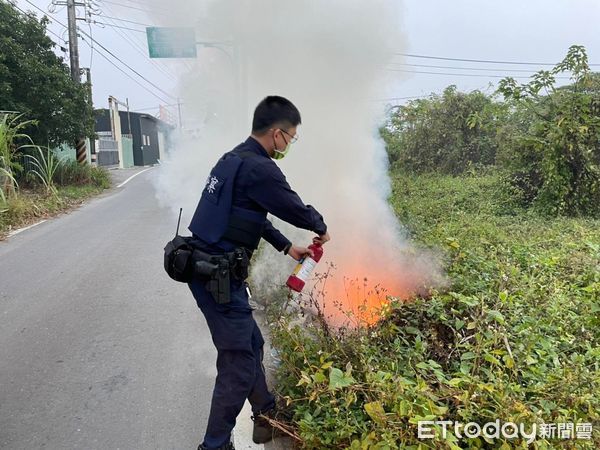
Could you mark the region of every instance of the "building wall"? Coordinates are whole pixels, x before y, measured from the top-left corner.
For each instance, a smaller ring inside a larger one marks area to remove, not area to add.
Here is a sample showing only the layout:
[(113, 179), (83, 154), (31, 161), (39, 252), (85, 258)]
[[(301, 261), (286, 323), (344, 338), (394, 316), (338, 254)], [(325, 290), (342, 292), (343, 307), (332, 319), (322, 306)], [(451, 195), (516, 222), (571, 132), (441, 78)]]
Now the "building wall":
[[(167, 150), (166, 148), (160, 149), (161, 142), (165, 144), (170, 140), (168, 134), (172, 127), (149, 115), (135, 112), (119, 111), (119, 115), (121, 124), (121, 132), (123, 136), (131, 137), (132, 141), (133, 164), (137, 166), (153, 165), (157, 163), (162, 152), (163, 155)], [(99, 132), (111, 131), (110, 118), (107, 110), (98, 110), (96, 118), (96, 131)], [(159, 140), (159, 129), (166, 135), (164, 139)], [(124, 163), (127, 158), (124, 153)]]
[(141, 152), (143, 165), (149, 165), (156, 164), (159, 158), (159, 145), (157, 125), (155, 121), (147, 117), (141, 117), (140, 119), (142, 143), (141, 146)]

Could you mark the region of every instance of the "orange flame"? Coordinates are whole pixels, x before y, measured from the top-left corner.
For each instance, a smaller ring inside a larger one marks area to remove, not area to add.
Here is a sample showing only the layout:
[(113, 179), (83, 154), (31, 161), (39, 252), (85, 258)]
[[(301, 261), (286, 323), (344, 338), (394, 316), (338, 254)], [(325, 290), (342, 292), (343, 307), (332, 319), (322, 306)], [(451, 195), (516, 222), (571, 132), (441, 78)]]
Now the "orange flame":
[(380, 271), (373, 274), (373, 268), (357, 262), (353, 264), (344, 264), (343, 275), (338, 273), (336, 267), (330, 264), (326, 271), (315, 275), (316, 281), (308, 295), (312, 298), (313, 303), (317, 303), (329, 323), (339, 326), (367, 326), (376, 323), (381, 317), (382, 307), (388, 304), (392, 298), (406, 299), (415, 292), (415, 277), (408, 273), (398, 274), (393, 274), (388, 271)]

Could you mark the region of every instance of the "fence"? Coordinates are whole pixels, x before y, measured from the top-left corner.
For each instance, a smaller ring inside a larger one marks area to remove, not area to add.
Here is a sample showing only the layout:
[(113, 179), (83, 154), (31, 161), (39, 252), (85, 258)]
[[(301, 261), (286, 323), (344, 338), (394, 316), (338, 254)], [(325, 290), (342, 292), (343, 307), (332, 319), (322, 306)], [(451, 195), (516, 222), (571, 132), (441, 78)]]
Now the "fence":
[(118, 145), (116, 140), (104, 138), (101, 138), (96, 141), (97, 162), (98, 166), (114, 166), (119, 164)]

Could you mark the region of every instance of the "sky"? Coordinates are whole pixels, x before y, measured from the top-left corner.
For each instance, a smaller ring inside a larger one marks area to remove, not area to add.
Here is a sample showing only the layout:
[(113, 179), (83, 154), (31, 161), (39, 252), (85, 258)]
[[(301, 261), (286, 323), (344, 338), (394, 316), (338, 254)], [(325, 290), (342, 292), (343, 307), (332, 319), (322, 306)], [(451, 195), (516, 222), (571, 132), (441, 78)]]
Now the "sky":
[[(600, 20), (600, 3), (596, 0), (506, 0), (500, 1), (478, 0), (403, 0), (401, 12), (404, 40), (398, 43), (398, 53), (448, 58), (524, 62), (555, 63), (562, 59), (571, 44), (585, 45), (591, 63), (599, 65), (592, 68), (600, 70), (600, 39), (595, 31)], [(165, 2), (151, 2), (140, 0), (94, 0), (95, 7), (87, 10), (95, 23), (77, 22), (82, 30), (80, 42), (80, 67), (91, 67), (95, 108), (107, 107), (109, 94), (124, 102), (128, 99), (132, 110), (157, 114), (159, 104), (166, 105), (175, 120), (178, 114), (179, 76), (203, 64), (209, 65), (214, 62), (215, 50), (198, 46), (198, 60), (149, 59), (145, 31), (146, 26), (190, 25), (173, 23), (164, 18), (170, 15)], [(410, 98), (441, 91), (451, 83), (462, 90), (479, 89), (492, 93), (501, 76), (528, 76), (532, 72), (549, 66), (481, 63), (413, 57), (398, 54), (393, 56), (391, 63), (380, 68), (391, 80), (386, 96), (372, 101), (393, 104), (405, 102)], [(15, 0), (20, 9), (32, 11), (40, 16), (42, 10), (53, 20), (48, 27), (51, 38), (68, 48), (66, 29), (58, 22), (67, 23), (66, 8), (46, 0)], [(87, 14), (82, 6), (77, 12), (82, 19)], [(96, 42), (92, 51), (90, 35)], [(69, 57), (57, 47), (57, 53)], [(198, 29), (197, 39), (204, 39)], [(186, 106), (183, 102), (182, 109), (184, 116)]]

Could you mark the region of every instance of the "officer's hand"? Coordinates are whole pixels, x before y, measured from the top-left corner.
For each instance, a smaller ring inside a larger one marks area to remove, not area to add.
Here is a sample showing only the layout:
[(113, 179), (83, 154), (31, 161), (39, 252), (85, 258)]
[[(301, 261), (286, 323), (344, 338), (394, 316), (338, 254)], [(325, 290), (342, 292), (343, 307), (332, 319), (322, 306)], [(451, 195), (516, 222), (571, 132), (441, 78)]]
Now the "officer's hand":
[(287, 254), (296, 260), (299, 261), (307, 255), (314, 257), (314, 252), (308, 248), (294, 245), (293, 244)]
[(321, 235), (318, 237), (313, 238), (313, 243), (316, 244), (322, 245), (331, 239), (328, 232), (324, 233), (326, 234)]

